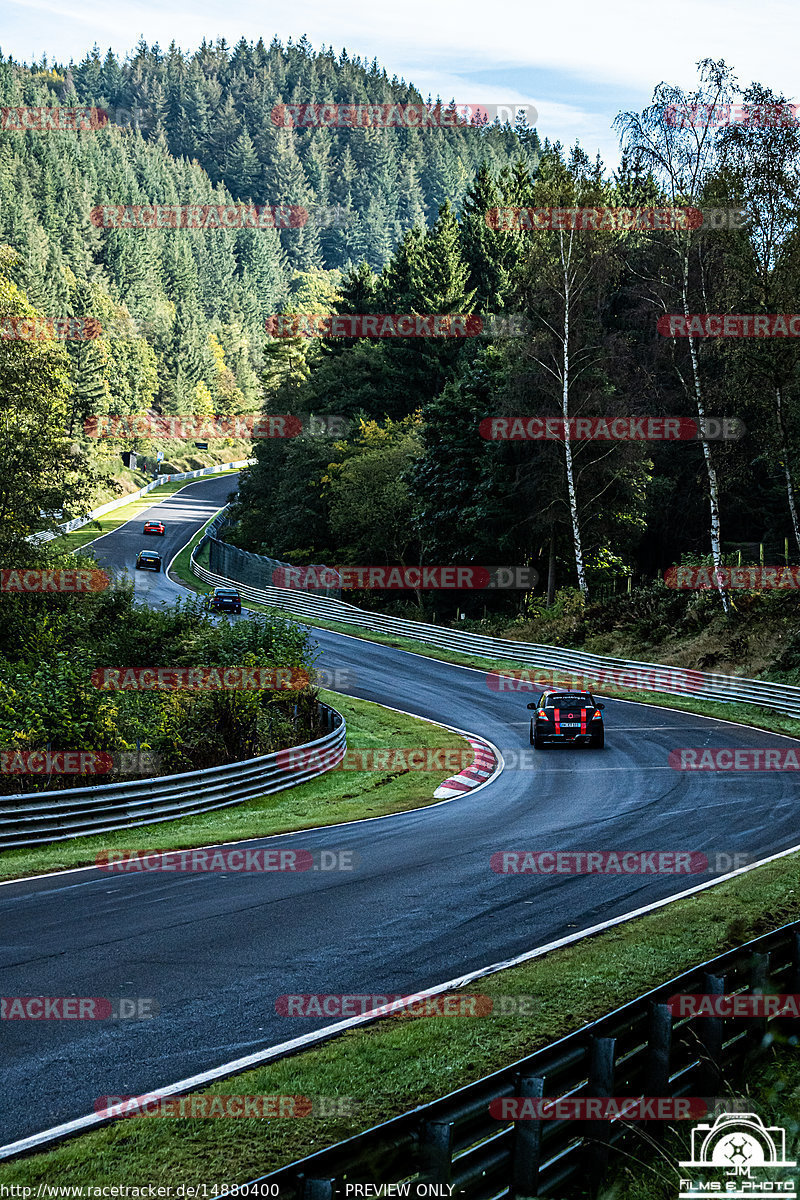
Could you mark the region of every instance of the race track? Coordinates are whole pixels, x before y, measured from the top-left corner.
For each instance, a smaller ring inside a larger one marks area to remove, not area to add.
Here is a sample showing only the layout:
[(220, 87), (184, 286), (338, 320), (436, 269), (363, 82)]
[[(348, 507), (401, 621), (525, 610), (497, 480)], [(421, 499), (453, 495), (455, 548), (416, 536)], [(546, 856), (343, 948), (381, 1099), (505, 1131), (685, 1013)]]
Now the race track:
[[(358, 867), (353, 873), (112, 875), (94, 869), (0, 886), (0, 995), (155, 997), (162, 1011), (152, 1022), (4, 1021), (5, 1096), (0, 1143), (91, 1113), (99, 1096), (142, 1093), (326, 1024), (330, 1019), (289, 1018), (276, 1014), (275, 999), (285, 993), (403, 993), (426, 988), (703, 882), (709, 875), (502, 876), (490, 870), (490, 856), (505, 849), (659, 850), (762, 857), (797, 843), (796, 788), (791, 772), (679, 774), (668, 766), (669, 751), (680, 746), (788, 746), (783, 738), (676, 711), (606, 699), (606, 750), (556, 749), (528, 756), (530, 767), (506, 770), (489, 786), (436, 808), (248, 844), (356, 850)], [(352, 682), (341, 690), (482, 735), (509, 753), (528, 748), (528, 695), (491, 692), (483, 673), (317, 629), (323, 667), (352, 669)], [(236, 482), (230, 477), (202, 479), (93, 545), (100, 564), (123, 569), (143, 546), (163, 550), (167, 561), (226, 499)], [(164, 574), (136, 573), (137, 595), (152, 605), (185, 593)], [(168, 524), (166, 538), (141, 537), (141, 524), (155, 513)]]

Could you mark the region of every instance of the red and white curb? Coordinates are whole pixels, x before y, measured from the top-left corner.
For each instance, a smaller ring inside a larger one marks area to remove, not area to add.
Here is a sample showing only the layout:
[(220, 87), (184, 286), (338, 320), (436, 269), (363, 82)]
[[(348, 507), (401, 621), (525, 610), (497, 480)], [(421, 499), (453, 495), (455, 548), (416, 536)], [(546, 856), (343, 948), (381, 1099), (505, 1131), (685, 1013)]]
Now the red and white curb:
[(498, 758), (490, 744), (474, 735), (465, 735), (475, 755), (473, 763), (458, 774), (445, 780), (434, 792), (434, 798), (448, 798), (465, 793), (485, 783), (496, 771), (498, 764)]

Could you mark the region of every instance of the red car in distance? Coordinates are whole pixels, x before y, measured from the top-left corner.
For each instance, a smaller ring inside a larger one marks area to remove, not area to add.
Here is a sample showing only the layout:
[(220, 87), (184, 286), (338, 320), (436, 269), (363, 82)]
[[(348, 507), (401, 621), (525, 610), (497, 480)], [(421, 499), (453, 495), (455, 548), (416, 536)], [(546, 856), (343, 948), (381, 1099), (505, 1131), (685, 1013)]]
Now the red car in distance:
[(143, 529), (143, 533), (146, 534), (165, 535), (165, 527), (164, 523), (156, 521), (149, 521), (144, 524)]

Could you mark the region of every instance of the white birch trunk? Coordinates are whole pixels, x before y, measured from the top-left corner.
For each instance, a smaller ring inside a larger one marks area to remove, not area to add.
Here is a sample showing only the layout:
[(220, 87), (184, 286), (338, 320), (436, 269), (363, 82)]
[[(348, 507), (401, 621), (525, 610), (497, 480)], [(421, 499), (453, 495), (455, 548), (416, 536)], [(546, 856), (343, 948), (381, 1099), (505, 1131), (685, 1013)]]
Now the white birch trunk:
[[(729, 613), (731, 608), (728, 594), (718, 574), (722, 567), (720, 514), (719, 505), (719, 491), (716, 471), (712, 460), (710, 447), (705, 434), (705, 412), (694, 336), (689, 335), (689, 344), (699, 428), (709, 487), (710, 519), (710, 536), (715, 579), (725, 613)], [(683, 269), (682, 292), (684, 315), (688, 319), (688, 282), (689, 256), (687, 247), (683, 257)]]
[(795, 540), (800, 551), (800, 525), (798, 521), (795, 493), (789, 461), (789, 446), (780, 387), (776, 385), (776, 411), (780, 433), (780, 445), (785, 477), (788, 502), (791, 516)]
[[(579, 587), (584, 598), (589, 597), (583, 559), (581, 534), (574, 477), (573, 459), (569, 434), (569, 375), (570, 367), (569, 344), (570, 310), (571, 298), (568, 266), (564, 265), (564, 288), (565, 306), (563, 348), (562, 389), (562, 412), (564, 424), (564, 450), (570, 512), (577, 573)], [(562, 239), (562, 247), (561, 252), (563, 265), (563, 234)]]

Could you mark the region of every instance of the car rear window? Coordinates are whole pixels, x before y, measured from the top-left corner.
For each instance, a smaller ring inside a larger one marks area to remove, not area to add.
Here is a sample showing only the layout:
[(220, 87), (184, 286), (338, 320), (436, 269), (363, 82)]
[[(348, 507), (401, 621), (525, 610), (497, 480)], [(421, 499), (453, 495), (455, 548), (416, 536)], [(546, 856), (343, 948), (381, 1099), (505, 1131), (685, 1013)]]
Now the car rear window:
[(560, 694), (555, 696), (551, 696), (547, 698), (546, 707), (564, 708), (587, 707), (593, 705), (594, 701), (590, 694)]

